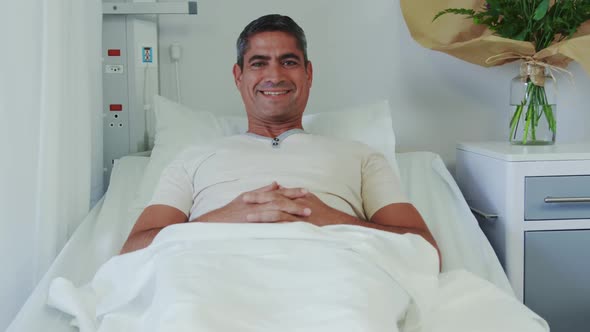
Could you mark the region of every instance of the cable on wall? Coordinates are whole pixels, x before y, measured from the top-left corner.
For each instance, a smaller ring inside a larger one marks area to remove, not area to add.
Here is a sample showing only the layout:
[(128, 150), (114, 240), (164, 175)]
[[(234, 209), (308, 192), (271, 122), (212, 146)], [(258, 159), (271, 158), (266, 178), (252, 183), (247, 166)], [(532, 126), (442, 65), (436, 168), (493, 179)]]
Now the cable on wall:
[(181, 47), (179, 44), (175, 43), (170, 45), (170, 56), (175, 65), (176, 84), (177, 102), (181, 104), (181, 92), (179, 74), (179, 61), (181, 57)]
[(147, 90), (149, 75), (148, 77), (149, 71), (149, 65), (145, 64), (144, 68), (143, 83), (143, 93), (142, 91), (143, 99), (143, 108), (145, 112), (144, 118), (145, 120), (145, 126), (146, 130), (144, 135), (144, 139), (145, 145), (148, 150), (153, 148), (153, 145), (155, 137), (155, 129), (152, 125), (152, 106), (149, 102), (147, 94)]

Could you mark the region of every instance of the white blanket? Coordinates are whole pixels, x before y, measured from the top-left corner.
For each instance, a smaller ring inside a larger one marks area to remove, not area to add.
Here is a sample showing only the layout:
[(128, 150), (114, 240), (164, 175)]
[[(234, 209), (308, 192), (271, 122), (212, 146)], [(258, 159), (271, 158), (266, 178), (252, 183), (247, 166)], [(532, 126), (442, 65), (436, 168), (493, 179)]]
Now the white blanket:
[(90, 284), (77, 288), (66, 279), (58, 278), (52, 282), (49, 293), (49, 305), (74, 316), (74, 322), (82, 332), (153, 331), (319, 331), (407, 331), (447, 331), (452, 332), (471, 331), (549, 331), (546, 322), (490, 283), (465, 272), (438, 273), (438, 261), (435, 250), (419, 236), (393, 234), (361, 227), (340, 225), (320, 228), (305, 222), (284, 224), (228, 224), (190, 223), (166, 227), (148, 248), (113, 258), (101, 267)]

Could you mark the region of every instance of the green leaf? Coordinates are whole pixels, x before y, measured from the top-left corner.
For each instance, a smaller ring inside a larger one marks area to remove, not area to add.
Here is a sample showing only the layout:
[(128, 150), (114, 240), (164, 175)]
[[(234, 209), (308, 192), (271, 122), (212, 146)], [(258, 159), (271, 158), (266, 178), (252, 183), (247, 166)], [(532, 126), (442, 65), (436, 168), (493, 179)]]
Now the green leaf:
[(534, 15), (534, 20), (538, 21), (544, 18), (549, 8), (550, 1), (548, 0), (542, 0), (541, 2), (536, 9)]
[(513, 39), (521, 41), (524, 41), (528, 31), (528, 29), (525, 29), (513, 37)]
[(455, 8), (449, 8), (447, 9), (439, 12), (434, 16), (433, 21), (434, 21), (441, 16), (449, 13), (462, 15), (473, 16), (475, 13), (475, 11), (471, 9)]
[(491, 15), (499, 15), (500, 13), (500, 6), (498, 1), (496, 0), (490, 0), (486, 1), (487, 5), (490, 8), (487, 8), (487, 12)]

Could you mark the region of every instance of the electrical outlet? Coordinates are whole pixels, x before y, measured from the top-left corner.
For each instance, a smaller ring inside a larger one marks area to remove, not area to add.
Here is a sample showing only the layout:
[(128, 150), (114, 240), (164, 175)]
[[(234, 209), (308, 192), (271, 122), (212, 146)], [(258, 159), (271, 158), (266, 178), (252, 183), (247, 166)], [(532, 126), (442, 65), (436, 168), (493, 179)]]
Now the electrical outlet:
[(109, 127), (113, 128), (117, 127), (122, 128), (124, 127), (124, 124), (119, 122), (120, 123), (116, 123), (110, 122), (109, 125)]
[(122, 65), (105, 65), (105, 73), (116, 74), (122, 74), (124, 71), (124, 66)]

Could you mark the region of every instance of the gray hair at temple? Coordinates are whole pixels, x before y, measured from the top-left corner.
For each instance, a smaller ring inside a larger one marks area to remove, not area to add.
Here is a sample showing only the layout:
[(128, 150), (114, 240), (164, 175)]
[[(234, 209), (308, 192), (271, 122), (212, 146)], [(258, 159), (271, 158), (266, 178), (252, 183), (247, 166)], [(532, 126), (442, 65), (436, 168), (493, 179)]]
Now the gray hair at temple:
[(278, 31), (287, 33), (293, 36), (296, 40), (298, 49), (302, 51), (304, 58), (304, 63), (306, 66), (308, 62), (307, 51), (307, 43), (304, 31), (294, 20), (287, 16), (276, 14), (269, 14), (261, 17), (253, 21), (246, 26), (239, 36), (236, 44), (237, 48), (237, 63), (241, 69), (243, 69), (244, 57), (249, 45), (249, 38), (257, 33)]

